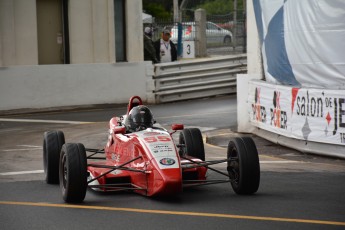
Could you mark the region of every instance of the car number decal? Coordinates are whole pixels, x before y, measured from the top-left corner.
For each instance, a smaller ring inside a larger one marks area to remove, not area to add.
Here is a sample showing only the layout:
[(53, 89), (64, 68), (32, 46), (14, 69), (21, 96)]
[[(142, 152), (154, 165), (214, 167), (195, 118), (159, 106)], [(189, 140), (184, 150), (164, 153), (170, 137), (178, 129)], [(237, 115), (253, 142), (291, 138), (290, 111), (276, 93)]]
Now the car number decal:
[(171, 141), (171, 138), (167, 136), (150, 136), (152, 137), (147, 137), (143, 139), (148, 143), (163, 142), (167, 142)]

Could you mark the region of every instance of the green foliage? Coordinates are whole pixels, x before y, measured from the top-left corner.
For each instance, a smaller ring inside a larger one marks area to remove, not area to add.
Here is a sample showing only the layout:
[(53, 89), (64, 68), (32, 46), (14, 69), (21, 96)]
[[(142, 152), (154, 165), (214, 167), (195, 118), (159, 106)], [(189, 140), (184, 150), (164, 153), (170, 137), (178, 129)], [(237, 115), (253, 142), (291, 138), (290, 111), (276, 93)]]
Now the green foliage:
[(203, 4), (197, 6), (197, 8), (201, 8), (206, 10), (208, 16), (209, 15), (223, 15), (228, 14), (233, 11), (233, 0), (214, 0), (212, 1), (207, 1)]
[[(187, 2), (187, 8), (190, 10), (195, 10), (199, 8), (205, 9), (208, 15), (227, 15), (233, 12), (234, 6), (234, 0), (191, 0)], [(143, 8), (144, 12), (149, 14), (158, 19), (171, 19), (173, 15), (173, 0), (143, 0)], [(238, 0), (237, 10), (243, 10), (243, 0)], [(179, 4), (181, 4), (182, 0), (179, 0)]]
[(160, 3), (148, 2), (146, 3), (144, 0), (143, 8), (144, 12), (151, 15), (156, 18), (159, 19), (170, 19), (172, 16), (172, 12), (167, 11), (164, 7), (164, 5)]

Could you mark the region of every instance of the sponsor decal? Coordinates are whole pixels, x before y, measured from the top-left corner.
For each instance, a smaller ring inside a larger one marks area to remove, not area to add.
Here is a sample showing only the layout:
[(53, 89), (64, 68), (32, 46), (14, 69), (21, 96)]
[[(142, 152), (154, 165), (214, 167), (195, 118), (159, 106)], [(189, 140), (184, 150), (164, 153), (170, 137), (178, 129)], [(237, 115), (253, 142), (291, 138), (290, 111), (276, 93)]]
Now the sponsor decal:
[(161, 134), (157, 132), (145, 132), (144, 135), (147, 136), (155, 136)]
[(265, 123), (266, 121), (266, 115), (267, 117), (266, 109), (265, 107), (261, 105), (260, 100), (260, 88), (256, 87), (255, 90), (255, 98), (254, 96), (255, 103), (253, 104), (252, 105), (253, 116), (252, 119), (259, 122)]
[(153, 152), (153, 153), (157, 154), (155, 153), (164, 153), (173, 152), (174, 150), (172, 146), (166, 145), (155, 145), (157, 146), (152, 146), (151, 148)]
[(174, 165), (175, 164), (175, 160), (170, 158), (164, 158), (159, 161), (160, 163), (161, 164), (167, 166)]
[(168, 150), (172, 150), (172, 148), (168, 145), (157, 145), (152, 147), (155, 149), (161, 149)]
[(116, 170), (112, 172), (111, 173), (111, 174), (116, 175), (123, 173), (122, 172), (122, 170)]
[(112, 153), (111, 156), (112, 160), (116, 162), (119, 162), (121, 157), (120, 154)]
[(277, 91), (274, 91), (273, 96), (273, 100), (272, 100), (274, 108), (270, 108), (271, 116), (271, 120), (270, 125), (275, 127), (278, 128), (287, 129), (287, 113), (286, 111), (282, 111), (280, 105), (280, 100), (281, 92)]
[(309, 129), (308, 119), (320, 118), (319, 125), (325, 127), (324, 131), (326, 138), (329, 134), (334, 136), (339, 134), (340, 143), (345, 143), (344, 135), (343, 131), (345, 127), (345, 105), (345, 98), (337, 97), (324, 91), (320, 92), (309, 92), (309, 90), (305, 90), (307, 91), (297, 94), (296, 104), (297, 106), (296, 111), (292, 110), (292, 114), (296, 114), (296, 115), (301, 117), (305, 117), (305, 123), (302, 130), (304, 135), (306, 130), (308, 132), (303, 136), (307, 136), (311, 133), (310, 128)]

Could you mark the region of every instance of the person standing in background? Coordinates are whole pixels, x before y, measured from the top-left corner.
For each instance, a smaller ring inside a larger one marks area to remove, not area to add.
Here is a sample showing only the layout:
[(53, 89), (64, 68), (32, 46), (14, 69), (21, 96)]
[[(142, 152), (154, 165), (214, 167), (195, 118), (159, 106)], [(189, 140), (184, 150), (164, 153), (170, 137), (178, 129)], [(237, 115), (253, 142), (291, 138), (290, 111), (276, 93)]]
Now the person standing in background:
[(145, 27), (144, 32), (144, 60), (147, 61), (152, 61), (154, 64), (159, 62), (156, 57), (156, 51), (153, 45), (152, 39), (152, 29), (149, 27)]
[(156, 50), (156, 57), (159, 62), (163, 63), (176, 61), (177, 59), (177, 52), (176, 48), (174, 44), (170, 39), (170, 31), (166, 29), (164, 29), (162, 33), (162, 38), (154, 42), (154, 46)]

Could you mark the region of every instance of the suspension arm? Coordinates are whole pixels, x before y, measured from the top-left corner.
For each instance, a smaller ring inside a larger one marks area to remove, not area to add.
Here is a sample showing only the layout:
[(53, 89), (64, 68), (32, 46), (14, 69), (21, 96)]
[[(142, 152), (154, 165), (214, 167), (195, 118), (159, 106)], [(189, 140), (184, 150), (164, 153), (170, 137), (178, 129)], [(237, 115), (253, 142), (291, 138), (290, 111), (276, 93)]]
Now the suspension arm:
[[(100, 175), (94, 178), (89, 181), (88, 180), (88, 184), (108, 174), (116, 170), (121, 168), (126, 165), (132, 162), (141, 158), (143, 157), (139, 156), (140, 157), (137, 157), (120, 165), (118, 166), (109, 166), (112, 167), (111, 169), (103, 174)], [(105, 168), (104, 166), (103, 168)]]
[[(215, 184), (226, 183), (231, 182), (230, 178), (225, 180), (208, 180), (204, 181), (200, 180), (184, 180), (183, 182), (183, 186), (186, 187), (200, 186), (207, 185)], [(192, 184), (189, 184), (190, 183)]]
[[(209, 165), (217, 164), (229, 161), (227, 159), (216, 161), (209, 161), (197, 162), (187, 158), (183, 157), (180, 157), (191, 162), (198, 165), (196, 166), (198, 167), (206, 167), (208, 169), (218, 173), (227, 177), (229, 177), (229, 175), (216, 169), (209, 167)], [(195, 165), (194, 167), (190, 167), (188, 166), (185, 168), (189, 169), (187, 168), (195, 168)]]

